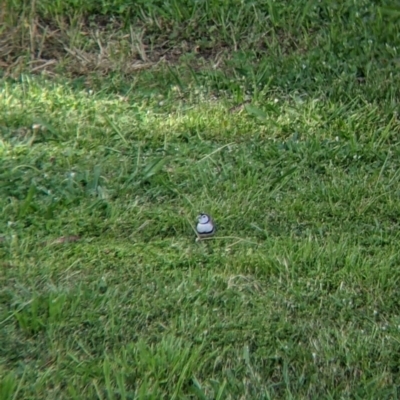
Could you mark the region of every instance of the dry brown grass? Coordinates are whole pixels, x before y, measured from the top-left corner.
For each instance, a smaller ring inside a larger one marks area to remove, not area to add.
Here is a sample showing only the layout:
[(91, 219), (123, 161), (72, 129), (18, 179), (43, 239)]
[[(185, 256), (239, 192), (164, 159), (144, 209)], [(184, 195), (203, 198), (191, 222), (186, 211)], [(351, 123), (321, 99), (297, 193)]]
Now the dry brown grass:
[(94, 23), (81, 18), (70, 19), (66, 17), (46, 21), (32, 13), (28, 15), (11, 16), (3, 11), (0, 15), (0, 64), (5, 76), (18, 76), (24, 71), (36, 74), (40, 73), (50, 75), (62, 74), (69, 76), (78, 76), (87, 75), (94, 72), (101, 75), (116, 72), (124, 74), (131, 74), (141, 70), (150, 68), (160, 63), (165, 62), (175, 64), (184, 54), (192, 53), (195, 58), (213, 60), (219, 64), (220, 56), (224, 49), (220, 48), (202, 50), (194, 43), (190, 43), (185, 40), (168, 40), (167, 35), (159, 36), (154, 41), (154, 36), (148, 34), (144, 23), (123, 27), (122, 23), (115, 20), (102, 18)]
[(131, 73), (138, 70), (150, 67), (162, 59), (158, 54), (148, 54), (148, 50), (143, 42), (143, 31), (139, 30), (126, 33), (115, 22), (103, 28), (88, 26), (82, 21), (73, 21), (59, 20), (56, 27), (37, 18), (21, 17), (12, 24), (7, 22), (3, 13), (1, 22), (3, 27), (0, 32), (0, 65), (7, 75), (15, 76), (26, 70), (32, 73), (42, 73), (53, 74), (62, 70), (69, 75), (85, 75), (93, 71), (106, 74), (113, 71), (118, 71), (124, 73)]

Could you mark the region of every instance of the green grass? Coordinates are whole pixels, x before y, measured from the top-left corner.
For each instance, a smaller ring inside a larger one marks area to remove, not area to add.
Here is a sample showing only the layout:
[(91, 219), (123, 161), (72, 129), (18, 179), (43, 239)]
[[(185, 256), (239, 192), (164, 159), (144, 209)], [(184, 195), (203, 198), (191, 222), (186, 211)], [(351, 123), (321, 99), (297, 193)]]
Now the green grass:
[[(0, 61), (7, 65), (0, 86), (0, 399), (9, 399), (395, 399), (399, 397), (400, 312), (399, 189), (400, 166), (398, 100), (400, 79), (398, 53), (400, 44), (396, 8), (388, 2), (351, 1), (333, 2), (193, 2), (176, 1), (142, 2), (142, 8), (130, 8), (126, 2), (36, 2), (6, 2), (20, 13), (8, 14), (0, 34)], [(196, 243), (193, 229), (199, 212), (210, 212), (219, 227), (214, 239)], [(98, 32), (89, 23), (113, 14), (117, 21)], [(2, 40), (16, 20), (24, 21), (3, 47)], [(133, 55), (141, 70), (130, 70)], [(73, 9), (70, 25), (62, 17)], [(62, 39), (64, 48), (51, 40)]]

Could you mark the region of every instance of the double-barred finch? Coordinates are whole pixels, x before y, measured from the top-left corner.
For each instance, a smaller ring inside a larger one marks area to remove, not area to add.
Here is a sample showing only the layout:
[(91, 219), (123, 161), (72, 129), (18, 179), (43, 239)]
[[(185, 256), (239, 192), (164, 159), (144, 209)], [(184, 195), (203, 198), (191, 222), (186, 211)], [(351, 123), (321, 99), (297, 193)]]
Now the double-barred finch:
[(207, 214), (203, 213), (198, 216), (198, 223), (196, 227), (196, 230), (199, 238), (205, 238), (210, 237), (214, 235), (216, 229), (211, 217)]

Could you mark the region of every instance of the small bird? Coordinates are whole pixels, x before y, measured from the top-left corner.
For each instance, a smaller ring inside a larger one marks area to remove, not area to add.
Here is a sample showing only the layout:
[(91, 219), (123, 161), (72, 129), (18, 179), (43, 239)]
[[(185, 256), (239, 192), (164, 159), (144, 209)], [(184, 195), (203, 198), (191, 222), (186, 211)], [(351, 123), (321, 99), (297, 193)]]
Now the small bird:
[(197, 234), (199, 239), (210, 237), (214, 235), (216, 229), (211, 217), (207, 214), (203, 213), (198, 216), (198, 223), (196, 227)]

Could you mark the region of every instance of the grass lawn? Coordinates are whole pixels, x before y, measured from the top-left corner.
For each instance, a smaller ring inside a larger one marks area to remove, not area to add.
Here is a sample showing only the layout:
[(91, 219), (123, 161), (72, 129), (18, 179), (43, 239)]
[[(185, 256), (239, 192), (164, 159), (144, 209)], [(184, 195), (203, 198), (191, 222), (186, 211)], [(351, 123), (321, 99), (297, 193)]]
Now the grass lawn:
[[(0, 399), (204, 399), (397, 399), (400, 395), (400, 254), (399, 250), (400, 186), (399, 108), (400, 80), (400, 9), (388, 1), (292, 1), (186, 0), (147, 1), (72, 2), (6, 0), (0, 19), (0, 340)], [(210, 212), (219, 227), (213, 239), (197, 242), (194, 229), (199, 212)]]

